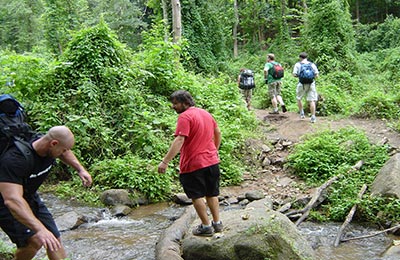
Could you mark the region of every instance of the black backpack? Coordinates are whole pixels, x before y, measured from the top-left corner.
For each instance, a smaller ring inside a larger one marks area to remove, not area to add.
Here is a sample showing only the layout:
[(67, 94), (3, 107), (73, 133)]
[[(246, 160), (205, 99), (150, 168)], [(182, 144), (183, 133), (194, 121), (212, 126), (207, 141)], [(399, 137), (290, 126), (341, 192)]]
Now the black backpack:
[(242, 71), (240, 75), (239, 88), (242, 89), (253, 89), (255, 86), (254, 75), (252, 71), (247, 69), (243, 71)]
[(1, 158), (4, 154), (10, 147), (15, 146), (21, 151), (27, 160), (29, 169), (33, 169), (33, 152), (29, 140), (31, 140), (36, 133), (32, 129), (25, 121), (26, 119), (26, 115), (22, 106), (15, 98), (8, 94), (2, 94), (0, 97), (0, 156)]

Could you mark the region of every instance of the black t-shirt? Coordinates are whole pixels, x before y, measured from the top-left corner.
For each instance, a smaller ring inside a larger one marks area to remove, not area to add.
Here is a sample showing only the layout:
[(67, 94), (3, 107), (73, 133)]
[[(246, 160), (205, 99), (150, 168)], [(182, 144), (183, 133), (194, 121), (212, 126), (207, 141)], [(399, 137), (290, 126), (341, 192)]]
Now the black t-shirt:
[[(56, 159), (49, 157), (40, 157), (32, 148), (34, 160), (34, 166), (32, 170), (28, 169), (27, 166), (26, 159), (22, 153), (13, 145), (0, 159), (0, 182), (6, 182), (19, 184), (23, 186), (24, 190), (24, 197), (28, 198), (35, 194), (40, 186), (44, 181), (48, 175), (52, 166), (54, 165)], [(3, 204), (3, 200), (0, 194), (0, 203)]]

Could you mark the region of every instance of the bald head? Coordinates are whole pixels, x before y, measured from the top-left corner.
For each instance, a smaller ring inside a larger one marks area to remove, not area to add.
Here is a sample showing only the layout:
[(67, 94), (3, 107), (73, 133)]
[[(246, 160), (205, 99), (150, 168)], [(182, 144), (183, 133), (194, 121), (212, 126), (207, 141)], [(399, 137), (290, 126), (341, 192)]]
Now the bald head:
[(56, 140), (61, 144), (70, 149), (73, 147), (75, 141), (74, 136), (70, 129), (68, 127), (64, 126), (55, 126), (51, 128), (50, 129), (44, 137), (50, 141), (52, 140)]

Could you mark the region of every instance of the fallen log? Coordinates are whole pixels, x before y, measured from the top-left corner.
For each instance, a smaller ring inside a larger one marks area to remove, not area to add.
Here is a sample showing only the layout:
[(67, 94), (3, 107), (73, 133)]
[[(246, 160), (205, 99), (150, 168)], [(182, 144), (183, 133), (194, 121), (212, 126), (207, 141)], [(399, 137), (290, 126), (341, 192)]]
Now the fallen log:
[(345, 220), (339, 230), (335, 240), (334, 245), (336, 247), (338, 246), (341, 240), (341, 237), (344, 231), (347, 226), (351, 221), (357, 208), (358, 202), (359, 201), (360, 201), (367, 188), (367, 185), (364, 184), (359, 192), (357, 197), (358, 201), (353, 205)]
[[(319, 204), (324, 200), (320, 201), (320, 197), (324, 195), (324, 191), (334, 182), (340, 177), (343, 175), (336, 175), (338, 176), (334, 176), (327, 181), (323, 184), (317, 189), (309, 203), (301, 210), (295, 213), (303, 213), (302, 214), (302, 216), (297, 220), (295, 224), (298, 226), (299, 225), (307, 218), (312, 208), (313, 208), (319, 205)], [(292, 212), (291, 212), (286, 215), (290, 215), (295, 214)]]
[(361, 236), (348, 238), (342, 239), (341, 238), (341, 242), (345, 242), (353, 240), (362, 239), (371, 237), (376, 236), (380, 234), (385, 233), (389, 231), (395, 230), (400, 228), (400, 225), (398, 225), (393, 227), (392, 227), (375, 233)]

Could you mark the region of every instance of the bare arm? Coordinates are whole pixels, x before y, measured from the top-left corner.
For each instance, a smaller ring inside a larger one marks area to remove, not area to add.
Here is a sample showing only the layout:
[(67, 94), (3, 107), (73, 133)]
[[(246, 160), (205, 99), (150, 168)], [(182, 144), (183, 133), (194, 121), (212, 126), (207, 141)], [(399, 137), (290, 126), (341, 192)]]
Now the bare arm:
[(27, 202), (23, 197), (23, 186), (15, 183), (0, 182), (0, 191), (3, 198), (5, 206), (9, 209), (14, 218), (35, 232), (35, 234), (32, 238), (41, 246), (43, 245), (47, 250), (56, 251), (62, 247), (59, 241), (41, 222), (41, 221), (36, 218)]
[(78, 174), (82, 181), (83, 185), (87, 187), (91, 185), (92, 183), (92, 178), (90, 174), (87, 171), (81, 164), (74, 154), (71, 150), (69, 150), (65, 152), (59, 157), (62, 162), (70, 166), (75, 169), (78, 173)]
[(221, 142), (221, 132), (219, 128), (220, 127), (216, 127), (214, 130), (214, 142), (217, 149), (218, 150), (220, 146)]
[(158, 167), (158, 172), (161, 173), (165, 173), (166, 170), (168, 166), (168, 164), (179, 152), (185, 140), (185, 136), (176, 136), (169, 149), (169, 150), (160, 163)]

